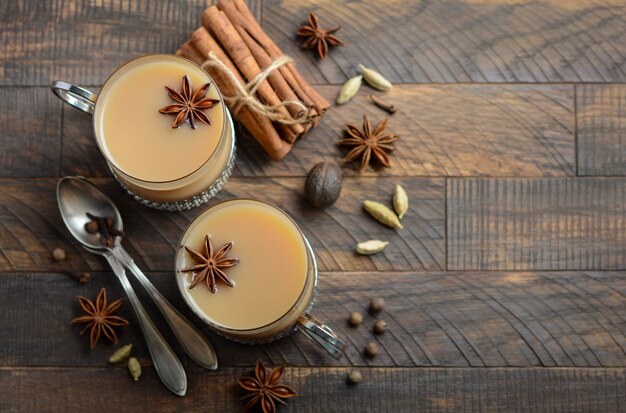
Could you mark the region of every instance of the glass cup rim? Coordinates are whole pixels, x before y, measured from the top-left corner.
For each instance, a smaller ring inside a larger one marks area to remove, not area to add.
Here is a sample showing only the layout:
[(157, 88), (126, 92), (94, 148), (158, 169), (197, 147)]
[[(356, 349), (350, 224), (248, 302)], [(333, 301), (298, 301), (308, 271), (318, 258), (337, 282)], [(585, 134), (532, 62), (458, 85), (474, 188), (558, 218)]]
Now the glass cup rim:
[[(290, 220), (298, 232), (307, 255), (307, 272), (303, 289), (293, 305), (282, 315), (268, 324), (248, 329), (235, 329), (222, 326), (210, 320), (208, 316), (201, 311), (197, 311), (195, 307), (189, 303), (190, 299), (186, 296), (181, 282), (176, 279), (176, 283), (185, 302), (190, 309), (204, 322), (214, 329), (220, 332), (231, 333), (235, 335), (238, 333), (248, 333), (264, 329), (271, 326), (281, 320), (288, 314), (292, 312), (296, 306), (302, 299), (307, 291), (307, 285), (309, 284), (311, 275), (311, 265), (313, 268), (312, 275), (314, 279), (313, 285), (314, 291), (317, 280), (317, 267), (314, 253), (310, 244), (293, 218), (281, 208), (271, 203), (254, 198), (248, 197), (236, 198), (220, 201), (207, 207), (192, 220), (183, 232), (177, 244), (175, 262), (175, 276), (178, 277), (181, 273), (178, 268), (179, 254), (182, 245), (182, 241), (186, 233), (193, 225), (197, 221), (208, 211), (220, 205), (232, 202), (243, 201), (250, 201), (259, 203), (272, 208), (278, 211)], [(309, 301), (307, 308), (311, 305)], [(312, 302), (314, 297), (310, 297)]]
[[(151, 53), (141, 55), (127, 61), (112, 71), (103, 83), (97, 95), (98, 97), (95, 103), (93, 119), (92, 123), (94, 136), (99, 150), (109, 165), (119, 172), (128, 177), (141, 183), (152, 184), (164, 184), (173, 183), (184, 179), (196, 173), (207, 165), (207, 164), (215, 154), (220, 142), (219, 141), (212, 153), (208, 157), (205, 162), (193, 171), (183, 176), (171, 180), (163, 181), (152, 181), (138, 178), (131, 175), (122, 168), (109, 156), (108, 157), (100, 141), (96, 126), (96, 113), (99, 97), (113, 76), (125, 67), (139, 60), (152, 57), (160, 57), (171, 58), (175, 60), (181, 60), (191, 64), (201, 70), (215, 87), (223, 107), (224, 117), (227, 110), (223, 96), (215, 81), (201, 66), (190, 60), (184, 57), (176, 55), (163, 53)], [(226, 118), (222, 123), (222, 128), (220, 134), (220, 141), (222, 140), (226, 126)]]

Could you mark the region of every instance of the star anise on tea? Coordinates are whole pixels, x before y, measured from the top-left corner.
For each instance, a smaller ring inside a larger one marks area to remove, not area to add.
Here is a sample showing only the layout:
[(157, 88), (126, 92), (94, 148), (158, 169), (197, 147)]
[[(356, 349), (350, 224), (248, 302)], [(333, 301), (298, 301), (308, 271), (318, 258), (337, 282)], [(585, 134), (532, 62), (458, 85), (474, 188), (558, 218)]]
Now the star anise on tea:
[(80, 333), (82, 335), (88, 330), (90, 330), (90, 347), (92, 350), (103, 333), (111, 342), (116, 343), (118, 342), (116, 334), (113, 327), (130, 325), (128, 321), (118, 316), (114, 315), (119, 309), (124, 299), (116, 300), (108, 304), (107, 296), (105, 288), (101, 288), (95, 303), (88, 299), (82, 296), (78, 296), (79, 303), (86, 314), (73, 319), (70, 324), (79, 323), (85, 323), (87, 324)]
[(219, 100), (204, 97), (210, 87), (210, 83), (203, 84), (197, 91), (192, 91), (191, 84), (189, 77), (185, 75), (182, 82), (182, 90), (179, 92), (165, 85), (168, 94), (176, 103), (166, 106), (158, 111), (162, 114), (174, 115), (176, 116), (172, 124), (172, 128), (178, 128), (186, 119), (192, 129), (196, 129), (195, 119), (201, 122), (211, 126), (211, 121), (204, 111), (213, 107)]
[(395, 149), (392, 144), (400, 137), (385, 132), (388, 119), (381, 121), (373, 130), (367, 115), (363, 115), (363, 131), (359, 130), (356, 126), (349, 124), (346, 125), (346, 131), (349, 136), (338, 143), (340, 145), (352, 148), (343, 159), (347, 163), (361, 158), (359, 171), (363, 171), (370, 162), (373, 159), (385, 167), (391, 167), (387, 152), (391, 152)]
[(312, 49), (316, 49), (320, 58), (323, 59), (327, 56), (328, 52), (329, 46), (343, 46), (347, 45), (333, 34), (340, 29), (340, 26), (330, 29), (321, 29), (317, 16), (313, 12), (308, 12), (308, 19), (309, 25), (306, 25), (299, 28), (296, 33), (299, 36), (308, 37), (302, 45), (303, 48)]
[(240, 260), (236, 257), (226, 258), (226, 256), (233, 246), (233, 242), (229, 242), (222, 246), (219, 250), (215, 251), (210, 236), (206, 235), (204, 241), (204, 252), (195, 251), (185, 246), (186, 251), (189, 253), (196, 264), (182, 269), (182, 272), (191, 272), (195, 273), (188, 289), (192, 289), (202, 282), (205, 282), (212, 294), (217, 291), (217, 282), (218, 278), (231, 288), (235, 285), (225, 272), (225, 270), (238, 264)]
[(264, 413), (276, 413), (276, 402), (286, 405), (284, 399), (296, 396), (295, 392), (287, 386), (278, 384), (284, 370), (284, 366), (276, 367), (269, 373), (261, 361), (257, 361), (255, 369), (255, 377), (245, 377), (238, 379), (239, 385), (250, 393), (241, 399), (249, 399), (243, 411), (247, 411), (254, 407), (257, 403), (260, 404)]

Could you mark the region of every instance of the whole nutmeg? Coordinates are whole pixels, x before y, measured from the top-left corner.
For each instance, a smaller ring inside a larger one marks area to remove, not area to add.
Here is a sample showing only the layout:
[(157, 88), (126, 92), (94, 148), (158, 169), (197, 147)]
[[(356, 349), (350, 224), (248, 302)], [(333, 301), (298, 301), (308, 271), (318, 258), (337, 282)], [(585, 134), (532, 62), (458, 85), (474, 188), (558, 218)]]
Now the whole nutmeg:
[(360, 371), (356, 370), (351, 370), (348, 375), (348, 382), (351, 384), (356, 384), (361, 382), (362, 380), (362, 375)]
[(373, 358), (377, 356), (379, 353), (379, 348), (376, 342), (369, 342), (366, 346), (364, 351), (365, 355), (369, 358)]
[(384, 309), (385, 303), (384, 299), (380, 297), (376, 297), (371, 300), (370, 304), (369, 309), (371, 313), (376, 313), (380, 312)]
[(342, 171), (337, 164), (322, 162), (315, 165), (308, 173), (305, 184), (305, 197), (316, 207), (321, 208), (326, 207), (334, 203), (340, 195), (342, 182)]
[(53, 259), (56, 261), (61, 261), (65, 260), (66, 256), (66, 254), (64, 250), (60, 248), (55, 248), (52, 252)]
[(374, 333), (378, 334), (382, 334), (388, 330), (388, 325), (386, 321), (382, 320), (378, 320), (375, 324), (373, 329)]
[(349, 319), (349, 323), (350, 325), (355, 327), (363, 323), (363, 317), (361, 313), (357, 312), (352, 312)]

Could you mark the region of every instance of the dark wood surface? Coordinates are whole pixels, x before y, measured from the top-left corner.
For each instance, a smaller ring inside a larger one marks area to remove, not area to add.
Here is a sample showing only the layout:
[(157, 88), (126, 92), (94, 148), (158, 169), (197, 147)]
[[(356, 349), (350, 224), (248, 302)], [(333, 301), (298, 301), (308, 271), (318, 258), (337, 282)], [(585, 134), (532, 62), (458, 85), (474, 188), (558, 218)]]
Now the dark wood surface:
[[(371, 90), (364, 87), (350, 104), (332, 108), (319, 126), (280, 163), (272, 163), (244, 129), (238, 128), (238, 160), (234, 176), (217, 198), (255, 197), (281, 205), (297, 220), (315, 249), (321, 271), (316, 312), (350, 343), (344, 359), (337, 361), (322, 354), (304, 337), (293, 335), (268, 345), (239, 345), (210, 332), (183, 304), (172, 274), (174, 248), (183, 229), (199, 211), (163, 213), (140, 206), (127, 196), (112, 178), (94, 142), (90, 118), (62, 105), (47, 89), (52, 79), (65, 79), (97, 90), (113, 68), (142, 53), (173, 53), (199, 24), (206, 1), (0, 1), (0, 389), (0, 412), (137, 411), (171, 412), (238, 411), (243, 407), (235, 378), (250, 374), (257, 359), (271, 366), (286, 364), (285, 381), (301, 394), (280, 411), (309, 412), (626, 412), (626, 152), (626, 3), (616, 0), (563, 2), (470, 0), (416, 1), (256, 1), (249, 4), (270, 35), (293, 57), (304, 76), (331, 101), (359, 63), (378, 69), (397, 85), (384, 97), (399, 108), (388, 127), (402, 137), (392, 158), (393, 169), (359, 172), (346, 164), (343, 192), (337, 203), (323, 211), (310, 207), (302, 197), (305, 174), (316, 161), (337, 161), (344, 153), (337, 145), (344, 123), (359, 124), (364, 112), (375, 122), (386, 115), (366, 101)], [(159, 383), (128, 303), (121, 310), (134, 327), (120, 330), (121, 342), (133, 342), (145, 372), (140, 382), (134, 383), (123, 368), (106, 365), (113, 347), (100, 343), (93, 351), (69, 322), (79, 311), (75, 295), (94, 296), (103, 285), (113, 297), (122, 297), (122, 290), (104, 262), (82, 250), (64, 228), (56, 206), (55, 185), (60, 176), (79, 174), (90, 178), (117, 203), (125, 220), (127, 249), (160, 290), (207, 334), (217, 348), (220, 370), (207, 373), (187, 359), (146, 295), (139, 291), (155, 321), (181, 358), (190, 378), (187, 397), (174, 397)], [(342, 25), (339, 35), (349, 47), (334, 49), (323, 63), (301, 48), (293, 32), (305, 20), (307, 9), (316, 12), (325, 26)], [(411, 206), (401, 231), (384, 228), (361, 211), (365, 198), (388, 202), (396, 182), (407, 188)], [(351, 328), (345, 323), (351, 310), (364, 312), (372, 296), (384, 296), (387, 310), (377, 317), (366, 315), (363, 327)], [(355, 242), (372, 238), (391, 241), (385, 252), (368, 258), (354, 255)], [(370, 331), (376, 318), (386, 319), (391, 330), (374, 338)], [(372, 339), (382, 351), (375, 360), (363, 357), (363, 346)], [(347, 371), (359, 369), (365, 378), (359, 386), (346, 385)], [(66, 272), (91, 271), (91, 283), (81, 285)], [(56, 246), (67, 251), (67, 261), (55, 263), (50, 254)]]

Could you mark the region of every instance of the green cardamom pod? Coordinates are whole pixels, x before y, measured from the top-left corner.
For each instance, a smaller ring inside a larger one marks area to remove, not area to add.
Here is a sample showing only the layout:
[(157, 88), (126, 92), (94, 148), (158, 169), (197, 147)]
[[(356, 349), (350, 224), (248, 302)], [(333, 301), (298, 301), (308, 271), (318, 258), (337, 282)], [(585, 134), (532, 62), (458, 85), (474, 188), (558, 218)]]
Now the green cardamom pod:
[(359, 243), (358, 243), (356, 247), (356, 253), (363, 255), (370, 255), (378, 253), (384, 250), (384, 249), (388, 244), (389, 242), (377, 240), (371, 240)]
[(132, 344), (128, 344), (126, 345), (121, 347), (114, 352), (108, 359), (109, 363), (116, 364), (121, 362), (127, 359), (130, 355), (132, 348)]
[(343, 104), (349, 101), (353, 97), (355, 96), (358, 91), (360, 87), (362, 82), (363, 76), (359, 75), (348, 80), (342, 87), (338, 96), (336, 100), (336, 104), (339, 105)]
[(130, 357), (128, 360), (127, 366), (130, 373), (134, 381), (139, 381), (138, 380), (142, 373), (141, 365), (135, 357)]
[(376, 201), (366, 200), (363, 204), (364, 209), (377, 220), (381, 223), (388, 226), (392, 228), (397, 228), (402, 229), (403, 227), (398, 218), (396, 214), (390, 209), (386, 206)]
[(409, 206), (408, 196), (407, 196), (406, 192), (401, 185), (397, 184), (394, 191), (392, 200), (393, 202), (394, 209), (397, 214), (399, 219), (402, 219), (408, 210)]
[(392, 85), (383, 75), (376, 71), (368, 68), (360, 64), (359, 67), (364, 78), (367, 83), (374, 88), (381, 91), (388, 91), (392, 89)]

